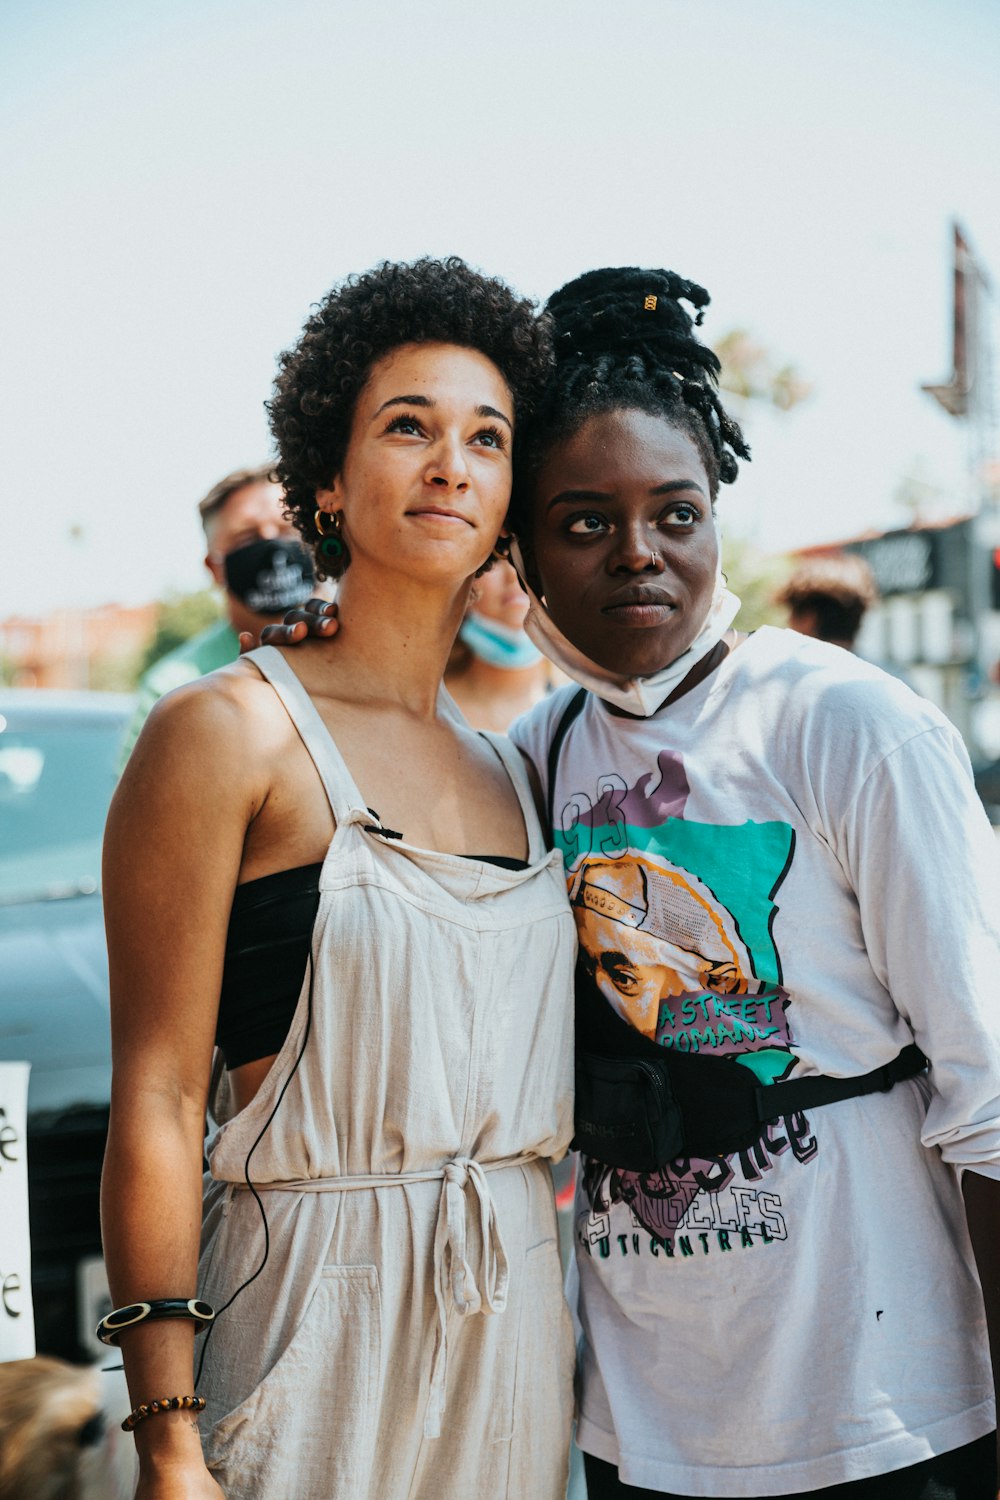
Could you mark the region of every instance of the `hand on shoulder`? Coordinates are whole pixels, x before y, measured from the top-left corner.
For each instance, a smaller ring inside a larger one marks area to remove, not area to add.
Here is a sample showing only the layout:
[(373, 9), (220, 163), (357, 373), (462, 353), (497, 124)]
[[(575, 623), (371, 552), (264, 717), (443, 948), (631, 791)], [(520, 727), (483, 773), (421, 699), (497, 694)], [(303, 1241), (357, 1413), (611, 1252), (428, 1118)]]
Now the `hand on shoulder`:
[(239, 638), (241, 656), (261, 645), (268, 645), (289, 647), (298, 645), (309, 639), (332, 639), (339, 629), (338, 607), (335, 602), (315, 597), (308, 600), (305, 605), (286, 612), (281, 623), (264, 626), (258, 641), (251, 632), (241, 632)]

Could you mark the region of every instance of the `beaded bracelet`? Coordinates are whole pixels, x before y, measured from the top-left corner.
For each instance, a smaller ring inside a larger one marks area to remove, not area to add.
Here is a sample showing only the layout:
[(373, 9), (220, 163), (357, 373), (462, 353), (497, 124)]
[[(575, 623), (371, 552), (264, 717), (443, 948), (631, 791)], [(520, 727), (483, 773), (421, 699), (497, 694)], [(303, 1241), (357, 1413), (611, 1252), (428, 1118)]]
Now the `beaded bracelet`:
[(122, 1422), (121, 1427), (124, 1432), (132, 1432), (139, 1423), (150, 1417), (165, 1412), (177, 1410), (188, 1410), (199, 1413), (205, 1409), (206, 1401), (202, 1396), (190, 1396), (163, 1398), (136, 1406)]

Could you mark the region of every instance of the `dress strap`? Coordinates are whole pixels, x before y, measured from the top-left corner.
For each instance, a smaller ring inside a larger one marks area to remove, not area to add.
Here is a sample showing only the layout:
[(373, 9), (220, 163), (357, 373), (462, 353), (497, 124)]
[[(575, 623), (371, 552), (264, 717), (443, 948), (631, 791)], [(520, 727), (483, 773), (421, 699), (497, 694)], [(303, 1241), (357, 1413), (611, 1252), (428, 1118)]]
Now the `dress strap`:
[(282, 653), (276, 647), (264, 646), (246, 653), (244, 659), (251, 662), (276, 692), (312, 760), (326, 792), (336, 824), (340, 827), (350, 821), (370, 821), (370, 814), (340, 752), (303, 684)]
[(480, 735), (489, 743), (501, 761), (512, 783), (520, 805), (528, 838), (528, 863), (534, 863), (544, 858), (547, 848), (526, 767), (520, 751), (507, 736), (487, 731), (479, 731)]

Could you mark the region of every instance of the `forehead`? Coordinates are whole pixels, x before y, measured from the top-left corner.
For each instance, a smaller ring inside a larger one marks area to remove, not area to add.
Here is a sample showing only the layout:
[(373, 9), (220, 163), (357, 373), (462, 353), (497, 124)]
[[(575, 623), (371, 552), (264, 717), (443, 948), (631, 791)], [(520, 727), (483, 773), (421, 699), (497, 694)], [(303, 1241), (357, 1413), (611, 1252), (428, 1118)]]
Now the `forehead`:
[(426, 397), (437, 404), (474, 409), (481, 405), (494, 406), (513, 420), (513, 399), (507, 383), (498, 367), (482, 351), (458, 345), (428, 342), (398, 346), (373, 364), (359, 398), (358, 409), (369, 414), (384, 402), (400, 396), (415, 395)]
[(571, 435), (554, 443), (545, 456), (539, 472), (539, 482), (546, 490), (587, 489), (610, 491), (633, 486), (650, 489), (674, 479), (690, 478), (708, 495), (709, 481), (699, 450), (690, 435), (661, 416), (637, 410), (616, 410), (592, 415)]
[(263, 481), (259, 481), (242, 486), (233, 492), (210, 520), (210, 526), (214, 532), (229, 531), (266, 520), (283, 519), (283, 491), (279, 485)]

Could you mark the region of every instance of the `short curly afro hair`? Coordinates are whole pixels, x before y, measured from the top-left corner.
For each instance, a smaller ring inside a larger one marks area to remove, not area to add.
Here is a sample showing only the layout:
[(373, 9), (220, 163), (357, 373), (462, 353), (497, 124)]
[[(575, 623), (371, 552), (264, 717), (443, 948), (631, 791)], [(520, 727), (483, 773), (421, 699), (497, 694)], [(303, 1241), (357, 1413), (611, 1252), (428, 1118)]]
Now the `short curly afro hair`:
[[(314, 309), (297, 344), (280, 355), (274, 395), (266, 407), (277, 450), (276, 475), (284, 487), (286, 510), (314, 554), (320, 537), (315, 524), (316, 490), (328, 488), (344, 464), (356, 402), (375, 363), (400, 345), (425, 342), (450, 343), (479, 351), (496, 365), (512, 392), (516, 422), (522, 421), (542, 393), (552, 362), (548, 319), (539, 317), (534, 303), (518, 297), (504, 282), (475, 272), (458, 256), (441, 260), (424, 258), (411, 263), (386, 262), (335, 287)], [(317, 554), (318, 577), (333, 576), (335, 569)]]

